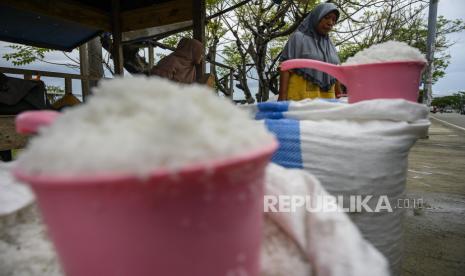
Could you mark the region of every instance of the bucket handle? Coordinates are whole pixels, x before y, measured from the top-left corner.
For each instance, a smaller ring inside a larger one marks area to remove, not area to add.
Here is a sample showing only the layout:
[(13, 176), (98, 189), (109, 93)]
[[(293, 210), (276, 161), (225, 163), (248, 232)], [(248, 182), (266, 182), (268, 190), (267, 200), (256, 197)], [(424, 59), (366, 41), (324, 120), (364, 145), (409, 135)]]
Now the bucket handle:
[(328, 63), (315, 60), (307, 59), (293, 59), (282, 62), (280, 66), (282, 71), (286, 71), (291, 69), (302, 68), (309, 68), (318, 70), (326, 73), (334, 77), (343, 83), (347, 83), (347, 78), (343, 71), (341, 66)]
[(33, 134), (37, 133), (39, 128), (43, 126), (47, 126), (53, 123), (60, 114), (59, 112), (47, 110), (40, 111), (29, 111), (23, 112), (18, 115), (15, 120), (16, 131), (21, 134)]

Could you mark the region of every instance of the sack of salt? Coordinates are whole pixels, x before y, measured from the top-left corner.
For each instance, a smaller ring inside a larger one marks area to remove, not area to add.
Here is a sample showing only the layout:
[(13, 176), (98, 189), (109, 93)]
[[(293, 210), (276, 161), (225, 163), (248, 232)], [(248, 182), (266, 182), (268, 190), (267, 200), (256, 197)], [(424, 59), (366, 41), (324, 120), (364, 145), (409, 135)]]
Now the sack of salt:
[[(358, 226), (364, 237), (386, 256), (389, 261), (392, 274), (399, 274), (401, 266), (402, 252), (402, 225), (403, 209), (394, 208), (398, 200), (404, 196), (406, 179), (408, 152), (419, 137), (424, 137), (429, 126), (428, 111), (425, 106), (399, 99), (389, 100), (380, 99), (348, 104), (337, 101), (307, 100), (296, 102), (267, 102), (247, 107), (255, 114), (255, 118), (261, 120), (277, 136), (280, 146), (271, 161), (288, 168), (299, 168), (307, 171), (316, 176), (326, 190), (333, 195), (343, 197), (344, 207), (350, 207), (350, 200), (357, 207), (357, 200), (372, 196), (367, 205), (373, 212), (362, 208), (361, 212), (349, 212), (350, 219)], [(380, 202), (383, 208), (375, 209)]]
[[(277, 276), (285, 275), (304, 276), (319, 275), (338, 276), (342, 275), (349, 276), (385, 276), (389, 275), (388, 263), (385, 257), (368, 242), (362, 236), (359, 230), (347, 215), (338, 208), (334, 208), (321, 211), (308, 211), (312, 202), (317, 202), (319, 198), (336, 199), (329, 195), (318, 180), (311, 174), (301, 169), (290, 169), (274, 164), (269, 164), (267, 168), (264, 204), (265, 217), (264, 234), (264, 241), (262, 245), (262, 271), (261, 276)], [(279, 209), (280, 202), (273, 204), (269, 199), (286, 198), (305, 198), (306, 204), (288, 204), (289, 210), (285, 210), (283, 199), (283, 208)]]

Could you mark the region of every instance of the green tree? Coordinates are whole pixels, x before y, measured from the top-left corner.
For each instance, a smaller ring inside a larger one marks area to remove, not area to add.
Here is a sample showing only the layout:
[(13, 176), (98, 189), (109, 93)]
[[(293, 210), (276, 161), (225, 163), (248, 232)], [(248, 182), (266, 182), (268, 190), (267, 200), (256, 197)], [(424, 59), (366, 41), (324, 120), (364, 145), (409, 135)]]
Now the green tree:
[(79, 62), (73, 59), (68, 55), (64, 53), (69, 58), (70, 62), (66, 63), (56, 63), (48, 61), (45, 58), (46, 54), (55, 50), (24, 45), (7, 45), (8, 49), (9, 47), (13, 51), (5, 53), (2, 57), (7, 61), (11, 61), (14, 66), (20, 66), (29, 64), (35, 62), (42, 62), (50, 64), (59, 65), (63, 65), (72, 68), (79, 68)]
[[(353, 18), (347, 18), (342, 28), (339, 28), (335, 38), (336, 45), (339, 45), (339, 54), (342, 62), (359, 51), (372, 45), (390, 40), (404, 41), (411, 46), (417, 48), (426, 55), (427, 39), (428, 30), (427, 23), (427, 18), (425, 13), (427, 5), (420, 4), (415, 6), (414, 3), (419, 1), (409, 0), (394, 0), (385, 5), (381, 8), (373, 9), (366, 7), (362, 15), (356, 20)], [(435, 55), (434, 62), (433, 83), (445, 76), (445, 71), (450, 63), (450, 54), (446, 51), (454, 42), (448, 39), (447, 35), (465, 30), (465, 24), (462, 19), (451, 20), (439, 15), (437, 22), (437, 34), (435, 46)]]
[(257, 101), (264, 101), (268, 100), (270, 91), (276, 94), (278, 91), (278, 80), (277, 60), (287, 38), (298, 26), (304, 18), (306, 13), (315, 5), (316, 0), (298, 1), (284, 1), (278, 5), (275, 1), (263, 0), (253, 1), (236, 9), (233, 14), (223, 18), (223, 22), (228, 28), (235, 40), (230, 43), (232, 51), (226, 52), (227, 57), (227, 61), (234, 60), (235, 56), (241, 56), (241, 64), (238, 68), (237, 73), (237, 79), (240, 83), (240, 88), (245, 91), (248, 90), (248, 81), (255, 79), (258, 83), (258, 90), (256, 94)]
[(465, 92), (461, 91), (457, 93), (455, 93), (452, 95), (440, 97), (435, 97), (432, 102), (431, 105), (440, 108), (451, 107), (456, 110), (461, 110), (465, 108)]

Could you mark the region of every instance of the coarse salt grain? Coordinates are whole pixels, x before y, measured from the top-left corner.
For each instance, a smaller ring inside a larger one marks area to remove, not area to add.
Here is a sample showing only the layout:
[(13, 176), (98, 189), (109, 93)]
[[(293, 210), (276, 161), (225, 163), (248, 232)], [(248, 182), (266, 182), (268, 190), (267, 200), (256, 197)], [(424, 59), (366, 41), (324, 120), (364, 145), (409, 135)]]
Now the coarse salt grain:
[(156, 169), (161, 167), (174, 170), (201, 161), (221, 159), (245, 153), (271, 143), (273, 138), (261, 123), (251, 119), (248, 113), (234, 106), (229, 100), (216, 96), (208, 87), (196, 84), (182, 85), (156, 77), (129, 77), (102, 81), (86, 104), (68, 109), (50, 126), (41, 128), (38, 135), (32, 139), (28, 147), (18, 159), (19, 167), (27, 173), (42, 174), (71, 174), (107, 172), (126, 172), (144, 176)]
[(353, 65), (371, 63), (375, 63), (395, 61), (418, 61), (425, 62), (427, 61), (423, 54), (416, 48), (410, 46), (404, 42), (394, 41), (388, 41), (383, 43), (372, 45), (372, 46), (357, 53), (352, 57), (348, 58), (346, 62), (341, 65)]

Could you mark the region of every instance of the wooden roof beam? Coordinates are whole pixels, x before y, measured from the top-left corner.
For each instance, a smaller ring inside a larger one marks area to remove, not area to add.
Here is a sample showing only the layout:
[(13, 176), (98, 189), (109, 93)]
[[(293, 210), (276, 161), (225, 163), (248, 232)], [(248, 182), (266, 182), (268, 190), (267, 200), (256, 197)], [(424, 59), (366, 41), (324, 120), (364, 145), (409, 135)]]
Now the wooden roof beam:
[(128, 31), (148, 28), (176, 23), (189, 20), (192, 20), (193, 0), (188, 1), (171, 1), (160, 4), (155, 4), (151, 6), (122, 12), (121, 15), (121, 28), (123, 32)]
[(72, 22), (79, 23), (86, 26), (100, 30), (109, 31), (111, 30), (111, 22), (109, 14), (102, 10), (84, 5), (75, 1), (69, 0), (0, 0), (0, 3), (21, 10), (28, 11)]

